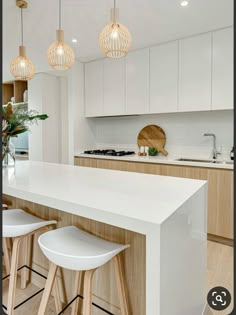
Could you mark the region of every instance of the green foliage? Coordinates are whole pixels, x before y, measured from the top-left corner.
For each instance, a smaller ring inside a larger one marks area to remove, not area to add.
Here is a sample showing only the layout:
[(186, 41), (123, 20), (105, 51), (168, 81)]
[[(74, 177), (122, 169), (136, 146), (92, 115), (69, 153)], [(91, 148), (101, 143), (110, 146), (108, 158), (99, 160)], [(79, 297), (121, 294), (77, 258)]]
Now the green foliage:
[(8, 103), (7, 107), (2, 107), (2, 143), (4, 144), (4, 138), (17, 137), (17, 135), (25, 132), (28, 130), (29, 126), (35, 123), (39, 120), (44, 120), (48, 118), (49, 117), (45, 114), (39, 114), (36, 111), (27, 109), (24, 104), (20, 104), (16, 107), (13, 109), (12, 103)]
[(154, 147), (150, 148), (149, 149), (149, 155), (152, 156), (156, 156), (158, 153), (157, 149)]

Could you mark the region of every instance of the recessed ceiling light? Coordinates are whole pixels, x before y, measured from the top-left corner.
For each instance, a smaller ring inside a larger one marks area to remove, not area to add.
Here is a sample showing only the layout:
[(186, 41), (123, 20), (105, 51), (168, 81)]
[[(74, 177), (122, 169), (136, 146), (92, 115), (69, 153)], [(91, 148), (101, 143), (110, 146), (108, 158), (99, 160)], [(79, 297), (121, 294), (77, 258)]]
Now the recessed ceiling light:
[(182, 2), (180, 3), (182, 7), (184, 7), (188, 6), (189, 2), (186, 0), (182, 0), (184, 1), (180, 1)]
[(72, 41), (73, 43), (77, 43), (78, 40), (75, 38), (73, 38)]

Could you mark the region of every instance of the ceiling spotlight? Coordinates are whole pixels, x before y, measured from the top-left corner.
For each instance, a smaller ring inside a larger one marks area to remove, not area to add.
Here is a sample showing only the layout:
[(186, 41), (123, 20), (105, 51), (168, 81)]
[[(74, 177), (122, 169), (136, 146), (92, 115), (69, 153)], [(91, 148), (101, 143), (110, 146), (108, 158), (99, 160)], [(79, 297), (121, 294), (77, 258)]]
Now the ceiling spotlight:
[(73, 38), (72, 41), (73, 43), (77, 43), (78, 40), (75, 38)]
[(182, 2), (180, 3), (182, 7), (184, 7), (188, 6), (189, 2), (186, 0), (182, 0), (184, 1), (180, 1)]

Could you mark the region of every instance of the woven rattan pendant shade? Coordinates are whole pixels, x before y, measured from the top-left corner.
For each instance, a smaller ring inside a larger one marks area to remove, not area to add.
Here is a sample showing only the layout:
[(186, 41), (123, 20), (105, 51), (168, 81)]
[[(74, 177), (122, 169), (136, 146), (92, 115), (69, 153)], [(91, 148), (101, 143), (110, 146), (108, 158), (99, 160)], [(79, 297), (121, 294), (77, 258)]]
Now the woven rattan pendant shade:
[(29, 60), (26, 56), (25, 50), (26, 51), (24, 46), (20, 46), (19, 49), (19, 56), (18, 56), (14, 59), (12, 61), (10, 65), (10, 70), (12, 74), (15, 78), (16, 80), (20, 80), (25, 81), (32, 79), (33, 76), (35, 72), (35, 69), (33, 64), (30, 59)]
[(66, 70), (70, 68), (73, 64), (75, 60), (75, 55), (73, 49), (68, 45), (64, 42), (64, 32), (61, 28), (61, 0), (59, 0), (59, 28), (56, 32), (56, 41), (50, 45), (47, 51), (47, 59), (49, 64), (53, 69), (58, 70)]
[(131, 46), (131, 35), (127, 28), (121, 24), (116, 24), (110, 23), (103, 29), (101, 33), (99, 38), (99, 42), (101, 50), (105, 53), (107, 57), (114, 58), (119, 58), (125, 56), (128, 52)]
[(47, 56), (48, 62), (51, 66), (53, 68), (57, 70), (65, 70), (69, 69), (73, 65), (75, 58), (75, 57), (73, 49), (64, 42), (64, 34), (63, 30), (57, 30), (57, 40), (49, 46), (47, 53)]
[(34, 76), (35, 70), (34, 66), (31, 60), (27, 58), (26, 53), (26, 48), (23, 44), (23, 38), (24, 40), (23, 33), (23, 13), (22, 9), (27, 8), (27, 1), (16, 1), (16, 5), (21, 9), (21, 37), (22, 35), (21, 41), (22, 43), (20, 47), (19, 45), (19, 56), (12, 60), (10, 65), (10, 69), (11, 73), (15, 78), (17, 80), (27, 81), (31, 79)]
[(118, 10), (115, 6), (115, 1), (114, 4), (114, 9), (111, 10), (111, 23), (106, 26), (105, 27), (100, 34), (99, 39), (99, 43), (101, 50), (105, 53), (107, 57), (112, 58), (119, 58), (124, 56), (127, 55), (129, 50), (131, 46), (132, 38), (130, 33), (128, 29), (123, 25), (117, 22), (118, 16)]

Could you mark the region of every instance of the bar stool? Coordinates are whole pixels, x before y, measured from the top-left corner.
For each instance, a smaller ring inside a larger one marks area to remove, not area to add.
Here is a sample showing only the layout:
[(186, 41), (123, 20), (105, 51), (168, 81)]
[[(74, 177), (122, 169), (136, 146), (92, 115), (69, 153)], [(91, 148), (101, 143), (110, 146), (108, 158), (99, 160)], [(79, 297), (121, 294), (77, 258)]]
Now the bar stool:
[[(11, 247), (9, 243), (9, 239), (3, 238), (2, 237), (2, 242), (3, 256), (6, 272), (8, 275), (10, 272), (10, 260), (9, 247)], [(8, 205), (6, 204), (2, 204), (2, 210), (6, 210), (8, 209)]]
[(63, 314), (66, 308), (74, 301), (71, 315), (77, 315), (79, 304), (78, 298), (80, 283), (80, 276), (82, 271), (85, 271), (84, 280), (83, 315), (92, 315), (92, 281), (93, 275), (97, 268), (105, 264), (112, 259), (114, 263), (116, 276), (117, 286), (120, 299), (121, 309), (121, 315), (129, 315), (128, 302), (125, 285), (124, 277), (122, 271), (122, 261), (119, 253), (129, 247), (131, 245), (123, 245), (107, 241), (83, 231), (75, 226), (68, 226), (44, 233), (40, 236), (38, 240), (41, 250), (51, 263), (48, 277), (38, 313), (38, 315), (45, 314), (48, 302), (56, 275), (58, 266), (68, 269), (76, 271), (74, 291), (75, 297), (59, 314)]
[[(20, 242), (24, 240), (24, 249), (26, 252), (25, 242), (29, 236), (33, 235), (37, 232), (49, 227), (49, 226), (58, 223), (55, 220), (47, 221), (27, 213), (20, 209), (11, 209), (2, 211), (3, 227), (2, 235), (3, 239), (8, 238), (14, 238), (12, 252), (11, 264), (10, 269), (10, 275), (8, 275), (10, 278), (9, 285), (7, 306), (7, 311), (8, 315), (12, 315), (14, 311), (14, 304), (16, 288), (17, 275), (17, 271), (21, 270), (21, 281), (23, 278), (23, 287), (26, 287), (27, 276), (26, 269), (29, 267), (25, 264), (18, 269), (19, 249)], [(26, 264), (27, 255), (23, 250), (23, 258)], [(21, 306), (24, 303), (20, 303)], [(32, 271), (35, 271), (30, 268)]]

